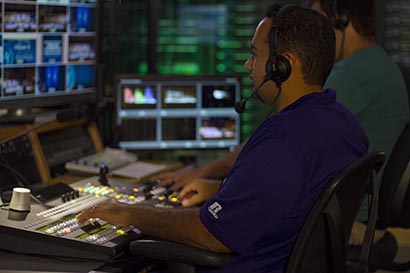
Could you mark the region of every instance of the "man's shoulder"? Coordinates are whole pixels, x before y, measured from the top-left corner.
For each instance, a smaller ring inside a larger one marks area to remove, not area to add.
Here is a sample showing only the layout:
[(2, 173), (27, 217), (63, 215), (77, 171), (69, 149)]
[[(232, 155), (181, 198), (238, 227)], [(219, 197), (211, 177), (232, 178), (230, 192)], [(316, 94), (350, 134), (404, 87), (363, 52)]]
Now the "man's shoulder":
[(344, 78), (370, 77), (374, 75), (378, 75), (387, 71), (385, 70), (391, 70), (395, 73), (397, 73), (398, 66), (384, 50), (382, 47), (377, 45), (372, 47), (359, 50), (347, 58), (341, 60), (335, 63), (330, 74), (329, 78), (342, 77), (340, 78)]

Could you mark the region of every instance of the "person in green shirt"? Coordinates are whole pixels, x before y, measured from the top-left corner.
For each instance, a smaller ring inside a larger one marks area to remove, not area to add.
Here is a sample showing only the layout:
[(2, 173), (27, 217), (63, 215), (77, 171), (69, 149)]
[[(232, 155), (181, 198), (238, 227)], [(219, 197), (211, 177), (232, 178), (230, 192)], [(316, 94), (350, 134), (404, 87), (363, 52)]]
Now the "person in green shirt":
[[(376, 11), (374, 0), (363, 0), (359, 1), (351, 0), (307, 0), (306, 4), (313, 9), (317, 10), (326, 16), (332, 23), (336, 36), (336, 62), (325, 84), (325, 88), (332, 88), (336, 90), (337, 100), (350, 110), (358, 119), (369, 139), (369, 151), (382, 151), (386, 153), (387, 160), (404, 127), (409, 121), (409, 107), (408, 94), (402, 74), (399, 68), (387, 54), (382, 47), (377, 44), (375, 40)], [(367, 218), (367, 206), (365, 202), (359, 212), (350, 242), (354, 246), (362, 243), (365, 227), (363, 223)], [(384, 231), (376, 230), (375, 243), (383, 236)], [(381, 178), (383, 170), (379, 174)]]

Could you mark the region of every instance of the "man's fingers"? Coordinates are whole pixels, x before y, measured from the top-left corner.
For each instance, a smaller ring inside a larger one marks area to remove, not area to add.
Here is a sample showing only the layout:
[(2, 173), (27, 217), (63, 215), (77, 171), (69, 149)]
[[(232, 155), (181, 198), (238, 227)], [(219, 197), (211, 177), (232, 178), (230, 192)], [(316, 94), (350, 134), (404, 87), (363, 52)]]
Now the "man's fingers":
[(86, 221), (91, 218), (99, 218), (104, 215), (105, 209), (108, 205), (109, 207), (111, 203), (110, 201), (106, 201), (99, 204), (97, 204), (83, 211), (76, 216), (77, 221), (81, 223)]
[(89, 219), (95, 217), (93, 218), (97, 217), (92, 214), (96, 214), (90, 209), (88, 209), (84, 211), (77, 215), (76, 218), (78, 222), (82, 223), (88, 220)]
[(202, 202), (203, 200), (202, 201), (199, 194), (195, 194), (190, 197), (191, 198), (187, 198), (183, 200), (182, 200), (181, 204), (186, 207), (188, 207), (196, 205)]
[(170, 185), (174, 182), (173, 179), (167, 178), (161, 180), (160, 178), (159, 181), (160, 181), (158, 185), (164, 187)]
[(179, 193), (178, 198), (182, 199), (183, 198), (190, 192), (192, 192), (193, 189), (192, 184), (189, 184), (184, 187), (182, 189)]

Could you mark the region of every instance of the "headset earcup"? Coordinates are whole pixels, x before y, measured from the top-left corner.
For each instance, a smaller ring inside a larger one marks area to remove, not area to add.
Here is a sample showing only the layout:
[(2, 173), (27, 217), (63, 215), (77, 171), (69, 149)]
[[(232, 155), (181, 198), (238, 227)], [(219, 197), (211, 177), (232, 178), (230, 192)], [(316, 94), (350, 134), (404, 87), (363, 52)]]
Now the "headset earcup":
[(266, 71), (269, 78), (269, 80), (271, 80), (278, 84), (282, 83), (288, 79), (291, 73), (291, 66), (288, 60), (282, 55), (278, 54), (277, 56), (276, 54), (276, 69), (273, 68), (273, 65), (271, 60), (268, 61), (266, 67)]
[(348, 16), (346, 14), (342, 14), (342, 15), (330, 18), (331, 26), (332, 24), (333, 28), (338, 29), (343, 31), (345, 29), (349, 22)]
[(278, 55), (277, 58), (277, 63), (279, 75), (280, 81), (282, 82), (286, 81), (289, 77), (291, 73), (291, 66), (287, 58), (282, 55)]

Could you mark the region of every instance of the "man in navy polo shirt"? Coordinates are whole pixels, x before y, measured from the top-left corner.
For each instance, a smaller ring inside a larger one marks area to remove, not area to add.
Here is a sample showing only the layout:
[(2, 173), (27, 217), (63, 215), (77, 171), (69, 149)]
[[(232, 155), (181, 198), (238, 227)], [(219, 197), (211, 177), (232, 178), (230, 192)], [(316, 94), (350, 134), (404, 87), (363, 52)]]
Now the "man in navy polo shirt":
[[(278, 113), (263, 122), (245, 144), (219, 191), (214, 196), (216, 183), (212, 181), (199, 181), (197, 191), (210, 193), (211, 199), (201, 207), (166, 209), (144, 206), (130, 206), (113, 203), (103, 203), (93, 210), (88, 210), (77, 216), (80, 222), (92, 217), (98, 217), (118, 225), (134, 225), (147, 234), (220, 252), (233, 253), (233, 258), (225, 267), (214, 269), (202, 268), (200, 272), (283, 272), (290, 253), (303, 223), (320, 192), (333, 176), (367, 152), (367, 138), (354, 116), (335, 100), (335, 92), (330, 89), (322, 91), (322, 87), (332, 67), (335, 51), (335, 39), (333, 30), (328, 21), (316, 11), (294, 6), (287, 6), (279, 11), (273, 20), (268, 16), (261, 20), (252, 39), (251, 54), (245, 65), (249, 71), (254, 87), (254, 94), (263, 102), (277, 109)], [(189, 184), (181, 196), (193, 189)]]

